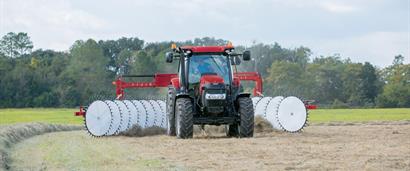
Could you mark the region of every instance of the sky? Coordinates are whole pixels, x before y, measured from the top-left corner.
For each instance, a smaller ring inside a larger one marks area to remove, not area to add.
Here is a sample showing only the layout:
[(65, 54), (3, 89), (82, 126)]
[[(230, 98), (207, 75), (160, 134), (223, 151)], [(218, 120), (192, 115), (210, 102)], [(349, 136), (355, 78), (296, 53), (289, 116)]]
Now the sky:
[(370, 62), (380, 67), (390, 66), (395, 55), (402, 54), (405, 58), (405, 63), (410, 63), (410, 0), (242, 0), (109, 0), (0, 0), (0, 35), (2, 36), (9, 32), (27, 32), (34, 43), (34, 48), (51, 49), (63, 51), (68, 50), (75, 40), (92, 38), (97, 40), (116, 39), (123, 37), (137, 37), (147, 42), (191, 40), (195, 38), (207, 36), (229, 40), (234, 44), (250, 46), (254, 43), (261, 43), (272, 44), (276, 42), (286, 48), (295, 48), (301, 46), (309, 47), (313, 53), (312, 57), (339, 54), (344, 58), (349, 58), (355, 62)]

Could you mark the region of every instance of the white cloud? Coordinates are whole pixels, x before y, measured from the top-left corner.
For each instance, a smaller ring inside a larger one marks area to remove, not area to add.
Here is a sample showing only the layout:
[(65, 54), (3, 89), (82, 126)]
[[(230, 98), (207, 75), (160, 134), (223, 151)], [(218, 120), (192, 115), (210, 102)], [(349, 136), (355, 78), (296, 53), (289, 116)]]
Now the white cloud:
[(94, 32), (98, 32), (102, 29), (107, 26), (106, 22), (96, 16), (90, 14), (85, 11), (78, 10), (73, 8), (67, 0), (55, 0), (51, 1), (37, 0), (30, 0), (26, 1), (20, 0), (5, 0), (2, 4), (1, 21), (2, 25), (0, 32), (3, 36), (7, 32), (11, 31), (18, 32), (22, 31), (24, 32), (28, 32), (34, 43), (35, 47), (43, 47), (60, 50), (66, 50), (73, 42), (81, 37), (86, 38), (95, 36)]
[(329, 12), (336, 13), (346, 13), (353, 12), (357, 10), (357, 7), (351, 5), (345, 4), (338, 2), (325, 1), (320, 3), (320, 7)]
[(313, 42), (306, 42), (307, 46), (312, 48), (316, 55), (332, 55), (338, 53), (343, 57), (348, 57), (354, 61), (359, 62), (370, 62), (378, 66), (383, 67), (387, 66), (391, 64), (395, 55), (402, 54), (405, 58), (405, 62), (408, 63), (410, 62), (410, 42), (408, 38), (410, 32), (373, 32), (355, 37), (350, 37), (342, 39), (324, 40)]

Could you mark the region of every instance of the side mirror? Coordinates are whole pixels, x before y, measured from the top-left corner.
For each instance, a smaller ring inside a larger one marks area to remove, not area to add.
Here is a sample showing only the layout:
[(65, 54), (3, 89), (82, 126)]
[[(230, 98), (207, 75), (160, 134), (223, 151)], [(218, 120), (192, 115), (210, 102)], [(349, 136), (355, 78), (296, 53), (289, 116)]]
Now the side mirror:
[(165, 55), (167, 64), (168, 63), (172, 63), (173, 59), (173, 55), (174, 56), (172, 52), (167, 52)]
[(244, 51), (242, 55), (244, 61), (249, 61), (251, 59), (251, 55), (250, 51)]
[(238, 56), (235, 56), (230, 58), (231, 60), (231, 65), (240, 65), (241, 61), (241, 60)]

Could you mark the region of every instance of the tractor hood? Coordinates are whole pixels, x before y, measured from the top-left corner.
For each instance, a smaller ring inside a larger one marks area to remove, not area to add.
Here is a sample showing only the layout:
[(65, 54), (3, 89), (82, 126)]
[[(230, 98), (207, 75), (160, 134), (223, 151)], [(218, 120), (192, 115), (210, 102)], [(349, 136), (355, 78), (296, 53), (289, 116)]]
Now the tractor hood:
[(201, 93), (204, 88), (204, 86), (209, 85), (224, 85), (224, 81), (223, 78), (215, 74), (216, 75), (207, 74), (206, 75), (202, 75), (200, 79), (200, 87)]

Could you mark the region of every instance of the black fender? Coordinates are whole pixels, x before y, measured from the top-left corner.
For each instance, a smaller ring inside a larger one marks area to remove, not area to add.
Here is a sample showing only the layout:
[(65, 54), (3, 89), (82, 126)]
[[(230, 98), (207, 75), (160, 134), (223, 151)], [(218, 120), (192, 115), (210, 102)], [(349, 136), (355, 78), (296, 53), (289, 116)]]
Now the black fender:
[(235, 110), (238, 110), (239, 106), (238, 99), (242, 97), (248, 97), (248, 98), (252, 95), (249, 93), (239, 93), (236, 97), (236, 98), (234, 102), (235, 106)]
[(192, 98), (188, 95), (190, 94), (184, 93), (177, 93), (175, 97), (177, 97), (174, 99), (183, 98), (181, 97), (186, 98)]
[[(180, 98), (189, 98), (190, 99), (192, 104), (195, 105), (194, 100), (190, 95), (186, 93), (180, 93), (182, 92), (176, 94), (174, 103), (176, 103), (176, 100)], [(196, 112), (196, 108), (194, 105), (194, 112)]]
[(249, 93), (240, 93), (236, 96), (236, 100), (238, 100), (238, 98), (243, 97), (249, 97), (252, 95)]
[(176, 99), (181, 98), (188, 98), (192, 99), (189, 95), (189, 94), (182, 92), (178, 89), (177, 89), (171, 85), (172, 86), (167, 87), (169, 88), (168, 93), (170, 94), (174, 94), (173, 97), (172, 102), (169, 103), (174, 103), (175, 105)]

